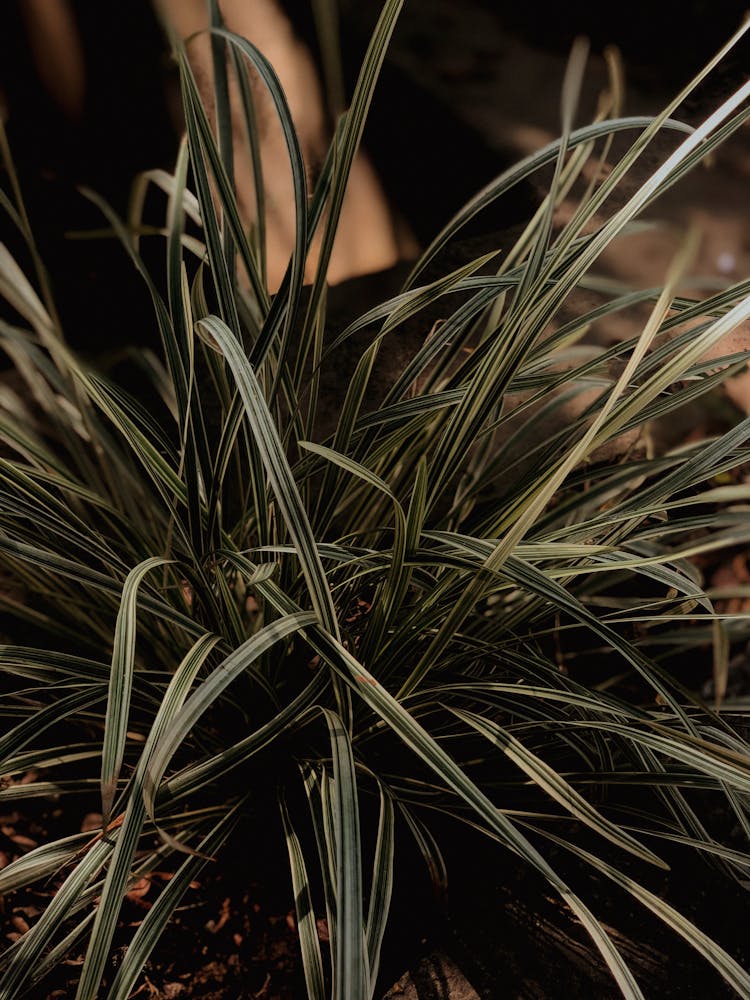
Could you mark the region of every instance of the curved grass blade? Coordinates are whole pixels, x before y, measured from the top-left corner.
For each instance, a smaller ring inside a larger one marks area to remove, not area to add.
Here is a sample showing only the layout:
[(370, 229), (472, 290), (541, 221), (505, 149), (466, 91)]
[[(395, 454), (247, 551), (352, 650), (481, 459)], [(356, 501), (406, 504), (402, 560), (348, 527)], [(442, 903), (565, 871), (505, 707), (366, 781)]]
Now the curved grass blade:
[(157, 788), (172, 756), (201, 716), (223, 691), (258, 659), (276, 644), (316, 621), (316, 616), (308, 612), (298, 612), (286, 616), (264, 627), (223, 660), (202, 683), (172, 719), (153, 749), (153, 753), (146, 767), (143, 783), (143, 794), (148, 816), (154, 816), (154, 805)]
[(393, 798), (386, 788), (379, 781), (380, 809), (377, 838), (373, 863), (373, 873), (366, 927), (366, 942), (369, 965), (369, 980), (373, 989), (377, 979), (380, 961), (381, 948), (390, 908), (392, 894), (395, 844), (394, 835), (394, 811)]
[[(30, 715), (0, 738), (0, 762), (4, 762), (9, 755), (14, 754), (56, 723), (91, 707), (101, 701), (105, 696), (106, 687), (102, 684), (93, 684), (75, 688), (71, 694), (60, 697), (51, 704)], [(57, 688), (53, 687), (51, 693), (66, 691), (65, 687)]]
[[(10, 539), (0, 533), (0, 550), (51, 572), (91, 586), (120, 600), (122, 592), (121, 584), (107, 575), (90, 569), (82, 563), (62, 557), (56, 553)], [(199, 624), (177, 611), (167, 604), (149, 595), (144, 595), (141, 599), (142, 607), (167, 621), (179, 626), (189, 635), (200, 635), (203, 631)]]
[(1, 773), (5, 776), (20, 775), (31, 769), (46, 769), (59, 766), (76, 761), (91, 759), (99, 756), (97, 749), (86, 743), (74, 743), (56, 747), (39, 747), (10, 758), (6, 760)]
[(87, 832), (62, 838), (35, 848), (13, 861), (0, 871), (0, 894), (7, 894), (17, 889), (28, 886), (41, 879), (49, 877), (76, 857), (80, 849), (90, 841), (91, 837)]
[[(339, 452), (321, 445), (301, 440), (298, 447), (324, 458), (332, 464), (369, 484), (391, 501), (394, 509), (394, 541), (391, 549), (390, 570), (382, 592), (374, 602), (373, 612), (369, 620), (367, 634), (364, 640), (364, 649), (369, 650), (385, 628), (395, 609), (395, 603), (400, 592), (399, 583), (402, 575), (406, 549), (406, 520), (403, 509), (387, 483), (370, 470)], [(358, 519), (361, 531), (367, 528), (364, 519)], [(371, 509), (374, 516), (380, 512), (376, 504)], [(378, 530), (386, 526), (379, 523)], [(362, 655), (367, 659), (367, 652), (363, 651)]]
[(214, 194), (205, 160), (209, 161), (215, 184), (215, 191), (226, 225), (231, 227), (235, 243), (239, 247), (256, 300), (267, 308), (266, 292), (260, 285), (252, 255), (243, 230), (235, 197), (219, 152), (183, 45), (173, 38), (180, 71), (181, 89), (192, 169), (200, 207), (211, 276), (218, 302), (218, 308), (226, 322), (238, 333), (240, 328), (237, 306), (229, 270), (230, 264), (225, 257)]
[[(268, 90), (278, 116), (287, 149), (292, 177), (295, 225), (295, 240), (289, 267), (289, 284), (285, 289), (284, 300), (286, 316), (284, 335), (284, 343), (289, 342), (299, 302), (304, 274), (308, 240), (307, 183), (304, 163), (297, 136), (283, 90), (273, 68), (260, 51), (246, 39), (221, 29), (213, 29), (212, 34), (222, 38), (234, 49), (241, 53), (250, 63)], [(286, 351), (282, 347), (282, 360)]]
[(79, 922), (64, 938), (49, 951), (33, 970), (28, 986), (36, 985), (51, 971), (59, 966), (69, 955), (87, 931), (94, 917), (94, 913), (89, 911)]
[[(361, 355), (348, 386), (345, 399), (338, 418), (333, 440), (333, 450), (341, 454), (346, 453), (350, 445), (352, 433), (364, 399), (366, 387), (371, 375), (377, 352), (377, 345), (373, 345)], [(313, 523), (323, 528), (329, 523), (338, 505), (342, 476), (329, 466), (326, 470), (319, 488)], [(299, 442), (304, 449), (305, 443)]]
[(314, 767), (309, 763), (302, 763), (300, 767), (316, 843), (319, 863), (319, 874), (323, 889), (326, 917), (329, 934), (329, 944), (331, 956), (336, 954), (336, 938), (338, 926), (337, 914), (338, 902), (336, 897), (335, 846), (332, 835), (333, 823), (331, 813), (329, 787), (331, 779), (325, 767)]
[(448, 871), (440, 847), (429, 828), (402, 800), (397, 803), (401, 813), (406, 821), (418, 848), (424, 860), (432, 882), (434, 898), (438, 905), (444, 905), (447, 899), (448, 885)]
[(284, 797), (280, 793), (279, 806), (285, 835), (294, 895), (295, 911), (308, 1000), (325, 1000), (325, 983), (319, 939), (309, 880), (300, 841), (292, 825)]
[(446, 705), (450, 711), (503, 750), (516, 765), (530, 777), (533, 782), (582, 822), (604, 837), (630, 853), (659, 867), (668, 870), (668, 865), (619, 826), (606, 818), (597, 810), (560, 775), (544, 761), (525, 747), (515, 736), (492, 721), (476, 714)]
[(717, 943), (664, 900), (599, 857), (588, 852), (579, 846), (563, 840), (545, 830), (537, 830), (546, 838), (584, 860), (596, 870), (624, 889), (685, 940), (714, 967), (739, 996), (747, 1000), (750, 996), (750, 974)]
[[(211, 45), (216, 121), (219, 151), (229, 185), (234, 187), (234, 158), (232, 116), (230, 101), (226, 49), (225, 43), (218, 33), (225, 26), (217, 0), (209, 0), (209, 9), (211, 32)], [(224, 255), (231, 285), (234, 289), (236, 284), (235, 263), (235, 251), (229, 226), (224, 226)]]
[[(572, 470), (588, 452), (619, 398), (625, 390), (667, 312), (676, 286), (696, 248), (698, 236), (694, 233), (676, 258), (665, 286), (638, 341), (637, 345), (623, 372), (592, 423), (577, 443), (567, 451), (559, 462), (551, 464), (535, 485), (533, 491), (504, 535), (484, 564), (483, 570), (467, 586), (401, 690), (402, 697), (413, 690), (422, 680), (434, 659), (450, 637), (454, 635), (477, 602), (487, 582), (487, 574), (500, 568), (542, 512)], [(469, 426), (479, 430), (497, 393), (497, 385), (488, 390), (485, 385), (485, 377), (502, 384), (509, 361), (503, 354), (505, 347), (501, 340), (483, 366), (465, 398), (451, 416), (434, 459), (440, 468), (438, 482), (432, 486), (434, 492), (446, 478), (445, 470), (453, 468), (456, 456), (467, 448), (467, 436), (472, 437)], [(497, 358), (500, 371), (493, 355), (499, 351)]]
[(101, 787), (103, 824), (104, 829), (109, 825), (115, 792), (124, 754), (135, 658), (136, 618), (138, 589), (145, 576), (152, 570), (170, 562), (162, 557), (152, 557), (142, 562), (129, 573), (122, 590), (122, 599), (116, 622), (102, 752)]
[(264, 466), (291, 537), (294, 543), (313, 606), (320, 621), (335, 637), (339, 634), (336, 612), (310, 524), (285, 454), (281, 440), (262, 393), (261, 387), (253, 370), (229, 328), (216, 317), (208, 317), (199, 323), (219, 345), (235, 378)]
[(195, 853), (186, 859), (169, 881), (139, 926), (130, 943), (108, 995), (108, 1000), (127, 1000), (132, 994), (137, 978), (172, 917), (184, 894), (211, 857), (216, 855), (234, 830), (242, 815), (242, 810), (248, 799), (247, 794), (212, 828), (199, 844)]
[[(463, 206), (445, 226), (423, 253), (410, 273), (403, 287), (404, 292), (412, 287), (415, 281), (442, 249), (454, 238), (461, 228), (492, 202), (542, 168), (554, 162), (559, 154), (561, 140), (557, 139), (502, 173), (488, 184)], [(626, 131), (647, 129), (654, 124), (654, 117), (634, 116), (593, 123), (571, 132), (567, 148), (573, 149), (580, 145), (593, 142), (600, 138)], [(676, 120), (667, 119), (660, 124), (662, 128), (688, 133), (692, 133), (692, 127)]]
[(106, 861), (113, 848), (111, 840), (105, 838), (92, 845), (48, 904), (38, 921), (20, 940), (7, 969), (0, 980), (0, 1000), (12, 1000), (21, 993), (32, 978), (34, 969), (51, 940), (63, 924), (70, 912), (75, 908), (84, 892)]
[(212, 784), (235, 767), (244, 762), (282, 735), (287, 736), (306, 721), (308, 709), (321, 696), (330, 680), (323, 671), (319, 671), (302, 692), (269, 721), (247, 737), (207, 759), (184, 769), (177, 775), (165, 782), (159, 790), (157, 801), (172, 802), (196, 793)]
[(511, 820), (503, 814), (405, 708), (385, 690), (352, 654), (317, 627), (308, 631), (309, 641), (342, 677), (352, 689), (429, 768), (470, 807), (488, 828), (498, 834), (506, 846), (542, 874), (581, 921), (597, 947), (627, 1000), (642, 1000), (643, 995), (627, 965), (603, 926)]
[(181, 707), (198, 672), (218, 641), (218, 637), (208, 634), (197, 641), (175, 671), (154, 720), (129, 789), (129, 798), (119, 836), (116, 843), (102, 891), (77, 992), (77, 1000), (95, 1000), (108, 959), (119, 913), (131, 873), (133, 861), (146, 817), (142, 788), (147, 767), (154, 749), (158, 744), (169, 724)]
[(352, 165), (361, 141), (367, 116), (387, 48), (405, 0), (385, 0), (371, 37), (353, 93), (351, 106), (340, 124), (335, 137), (335, 162), (318, 262), (301, 339), (303, 352), (320, 303)]
[(212, 545), (202, 534), (201, 503), (211, 463), (209, 446), (197, 384), (193, 337), (193, 325), (184, 264), (181, 253), (181, 245), (184, 233), (184, 214), (182, 210), (188, 167), (188, 151), (184, 139), (178, 155), (174, 179), (176, 188), (170, 197), (168, 210), (167, 265), (167, 292), (175, 343), (171, 347), (170, 364), (178, 367), (180, 378), (174, 383), (180, 432), (181, 462), (184, 467), (185, 489), (187, 498), (188, 530), (194, 552), (201, 554)]
[(524, 298), (541, 272), (544, 256), (548, 248), (558, 196), (561, 185), (564, 165), (576, 110), (579, 102), (588, 52), (588, 41), (579, 37), (574, 41), (567, 64), (561, 92), (561, 120), (562, 128), (559, 148), (551, 184), (545, 199), (544, 211), (538, 225), (538, 231), (531, 250), (517, 294), (519, 300)]
[(255, 205), (254, 238), (259, 276), (263, 287), (267, 287), (266, 207), (265, 188), (261, 156), (261, 145), (258, 127), (258, 117), (256, 113), (253, 94), (247, 66), (245, 61), (234, 47), (231, 51), (233, 64), (239, 88), (247, 143), (250, 155), (255, 196)]
[(632, 743), (654, 751), (668, 760), (672, 759), (680, 762), (744, 794), (750, 792), (750, 767), (747, 754), (725, 749), (714, 741), (709, 741), (680, 731), (674, 730), (650, 720), (644, 723), (648, 729), (611, 721), (590, 720), (585, 722), (569, 720), (570, 729), (587, 728), (619, 736)]
[(329, 729), (333, 763), (332, 804), (334, 826), (333, 833), (335, 857), (335, 890), (337, 903), (334, 959), (333, 1000), (370, 1000), (368, 966), (365, 956), (361, 845), (361, 840), (355, 767), (349, 736), (336, 713), (324, 709), (323, 713)]

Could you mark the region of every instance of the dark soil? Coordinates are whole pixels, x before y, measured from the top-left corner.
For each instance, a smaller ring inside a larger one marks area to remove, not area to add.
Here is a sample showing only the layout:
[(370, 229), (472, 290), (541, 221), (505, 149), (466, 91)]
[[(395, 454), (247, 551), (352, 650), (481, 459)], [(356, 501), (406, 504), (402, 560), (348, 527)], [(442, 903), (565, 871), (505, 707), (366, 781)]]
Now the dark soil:
[[(585, 933), (540, 876), (515, 865), (506, 851), (476, 835), (455, 829), (441, 830), (449, 871), (449, 899), (438, 903), (431, 894), (428, 880), (402, 830), (394, 904), (376, 996), (381, 996), (405, 969), (415, 969), (421, 958), (435, 951), (450, 955), (483, 1000), (505, 997), (527, 1000), (594, 996), (613, 1000), (620, 995)], [(291, 894), (280, 829), (260, 827), (251, 815), (226, 846), (218, 863), (207, 866), (188, 893), (149, 963), (135, 996), (163, 1000), (175, 998), (293, 1000), (305, 996)], [(580, 892), (598, 918), (602, 919), (650, 1000), (719, 1000), (736, 996), (705, 961), (628, 896), (604, 880), (586, 874), (562, 852), (545, 849), (551, 863)], [(750, 960), (746, 931), (750, 908), (747, 893), (710, 865), (697, 863), (692, 853), (654, 843), (653, 847), (672, 864), (672, 872), (655, 874), (615, 856), (611, 860), (640, 879), (723, 945), (743, 966)], [(59, 806), (33, 820), (17, 810), (0, 815), (3, 855), (7, 860), (64, 827)], [(1, 933), (11, 941), (38, 917), (56, 887), (55, 880), (4, 899)], [(124, 905), (111, 975), (117, 968), (117, 956), (170, 875), (165, 871), (153, 873), (131, 891)], [(31, 995), (40, 999), (72, 997), (84, 956), (74, 954)], [(322, 913), (317, 923), (324, 952), (328, 933)], [(68, 820), (78, 813), (71, 799), (64, 804)], [(587, 836), (581, 830), (579, 843), (586, 844)]]

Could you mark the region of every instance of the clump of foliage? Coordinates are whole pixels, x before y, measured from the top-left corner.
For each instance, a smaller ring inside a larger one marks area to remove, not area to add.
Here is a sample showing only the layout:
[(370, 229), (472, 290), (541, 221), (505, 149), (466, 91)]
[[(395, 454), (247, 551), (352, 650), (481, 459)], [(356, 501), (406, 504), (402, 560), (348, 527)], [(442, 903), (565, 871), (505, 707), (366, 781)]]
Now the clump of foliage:
[[(745, 365), (745, 354), (707, 363), (706, 351), (750, 315), (749, 282), (694, 301), (676, 293), (694, 242), (689, 237), (662, 289), (633, 291), (610, 287), (592, 271), (603, 249), (630, 231), (640, 212), (747, 120), (747, 84), (694, 131), (669, 117), (723, 53), (656, 118), (619, 118), (611, 105), (590, 125), (572, 128), (586, 54), (576, 46), (562, 91), (562, 138), (501, 175), (441, 231), (398, 296), (374, 306), (334, 339), (327, 327), (325, 275), (347, 179), (400, 2), (385, 2), (348, 113), (341, 119), (320, 178), (310, 196), (295, 132), (274, 70), (253, 46), (216, 25), (216, 136), (178, 45), (187, 132), (173, 175), (148, 175), (167, 194), (164, 289), (143, 267), (136, 214), (129, 227), (100, 205), (150, 289), (164, 354), (151, 360), (153, 400), (135, 399), (68, 349), (9, 158), (5, 207), (25, 237), (38, 272), (33, 282), (2, 252), (0, 289), (21, 319), (0, 325), (0, 341), (25, 385), (0, 397), (0, 555), (6, 579), (0, 601), (39, 643), (0, 647), (8, 727), (0, 740), (2, 775), (11, 782), (33, 767), (41, 776), (23, 787), (24, 797), (62, 797), (101, 788), (103, 831), (44, 844), (0, 872), (2, 893), (53, 877), (60, 885), (45, 912), (2, 958), (2, 998), (28, 991), (74, 948), (86, 944), (78, 998), (99, 996), (125, 892), (134, 879), (173, 858), (174, 873), (136, 929), (105, 995), (127, 998), (192, 879), (220, 852), (253, 792), (259, 762), (285, 831), (308, 996), (355, 1000), (373, 996), (398, 863), (396, 839), (413, 835), (437, 880), (443, 868), (430, 823), (436, 809), (478, 829), (542, 874), (586, 928), (626, 997), (642, 991), (602, 922), (547, 859), (552, 843), (631, 895), (695, 947), (742, 996), (750, 996), (750, 977), (728, 953), (611, 859), (613, 849), (659, 867), (664, 842), (689, 843), (743, 883), (749, 875), (750, 852), (716, 839), (690, 795), (696, 785), (722, 802), (747, 838), (750, 748), (719, 711), (694, 697), (680, 680), (680, 656), (711, 647), (719, 695), (731, 643), (745, 636), (745, 623), (718, 615), (690, 555), (747, 542), (749, 489), (721, 478), (748, 460), (748, 420), (717, 436), (651, 457), (614, 449), (601, 461), (602, 447), (700, 397)], [(269, 90), (285, 132), (294, 182), (297, 241), (283, 285), (272, 298), (265, 291), (262, 232), (245, 233), (233, 192), (224, 49), (239, 77), (250, 142), (255, 134), (248, 65)], [(467, 220), (546, 165), (553, 171), (547, 196), (509, 255), (486, 255), (423, 284), (419, 276)], [(445, 315), (380, 401), (368, 397), (370, 374), (405, 322), (445, 299)], [(370, 330), (330, 436), (319, 435), (320, 375), (351, 335)], [(590, 324), (638, 304), (649, 311), (638, 338), (605, 350), (579, 349)], [(608, 200), (653, 138), (668, 131), (680, 140), (673, 153), (620, 207), (607, 213)], [(561, 645), (588, 651), (598, 677), (586, 683), (560, 664), (554, 629)], [(580, 180), (617, 133), (636, 137), (610, 171)], [(303, 273), (314, 234), (322, 246), (315, 280), (303, 296)], [(316, 933), (316, 911), (328, 917), (330, 970)], [(575, 191), (579, 202), (568, 222), (556, 224), (556, 206)], [(597, 291), (599, 305), (567, 310), (579, 288)], [(619, 795), (624, 781), (642, 785), (637, 810)], [(364, 796), (374, 803), (377, 831), (360, 823)], [(578, 831), (585, 826), (603, 850), (584, 849)]]

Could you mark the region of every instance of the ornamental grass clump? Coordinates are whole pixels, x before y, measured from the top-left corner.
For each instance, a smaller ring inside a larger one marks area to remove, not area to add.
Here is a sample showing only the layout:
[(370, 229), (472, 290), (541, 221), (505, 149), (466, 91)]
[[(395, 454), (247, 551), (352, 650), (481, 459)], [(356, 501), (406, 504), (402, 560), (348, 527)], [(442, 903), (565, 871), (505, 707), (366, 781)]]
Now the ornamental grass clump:
[[(177, 44), (187, 134), (173, 174), (146, 174), (127, 224), (90, 192), (150, 289), (162, 352), (147, 358), (154, 386), (150, 398), (135, 398), (68, 348), (7, 151), (4, 207), (25, 238), (36, 273), (29, 278), (5, 249), (0, 257), (0, 290), (19, 318), (0, 324), (1, 343), (19, 378), (0, 395), (2, 606), (26, 644), (0, 646), (5, 726), (0, 742), (5, 801), (100, 795), (103, 829), (44, 843), (0, 871), (0, 892), (44, 882), (57, 887), (44, 912), (3, 955), (0, 998), (32, 991), (71, 951), (85, 952), (77, 997), (128, 998), (191, 882), (218, 858), (243, 812), (259, 801), (285, 833), (307, 994), (312, 1000), (373, 998), (403, 838), (414, 838), (431, 872), (442, 871), (433, 816), (452, 815), (540, 874), (587, 931), (625, 997), (644, 991), (592, 906), (549, 859), (567, 853), (607, 884), (618, 886), (692, 945), (741, 996), (750, 998), (750, 975), (714, 941), (631, 873), (665, 866), (670, 844), (688, 844), (742, 884), (750, 872), (750, 747), (722, 712), (730, 649), (747, 636), (747, 621), (718, 613), (693, 557), (748, 544), (750, 489), (736, 471), (749, 459), (750, 420), (664, 453), (628, 448), (629, 436), (704, 396), (746, 365), (747, 352), (707, 361), (707, 352), (750, 316), (750, 281), (693, 300), (682, 293), (696, 238), (688, 233), (661, 289), (625, 290), (595, 273), (601, 252), (634, 229), (641, 211), (745, 123), (750, 84), (742, 86), (694, 130), (671, 117), (742, 33), (656, 118), (623, 118), (611, 101), (591, 125), (573, 127), (586, 47), (575, 46), (562, 90), (562, 137), (499, 176), (447, 225), (417, 262), (401, 291), (334, 333), (326, 323), (326, 272), (348, 177), (400, 2), (384, 3), (352, 100), (312, 193), (285, 99), (272, 68), (251, 44), (214, 24), (216, 75), (236, 72), (250, 141), (255, 136), (250, 71), (269, 91), (285, 134), (294, 185), (296, 245), (278, 293), (266, 293), (262, 226), (245, 231), (233, 190), (231, 126), (225, 86), (216, 87), (216, 127), (209, 121), (183, 51)], [(435, 277), (440, 253), (481, 210), (545, 167), (551, 171), (546, 196), (509, 252), (485, 254)], [(139, 876), (170, 866), (171, 876), (132, 934), (116, 970), (109, 964), (125, 894)], [(165, 280), (149, 274), (140, 256), (142, 192), (147, 183), (164, 191)], [(435, 307), (442, 321), (426, 328), (409, 362), (377, 399), (368, 387), (381, 355)], [(364, 330), (366, 343), (341, 394), (332, 431), (323, 419), (322, 375)], [(608, 209), (625, 175), (656, 137), (674, 136), (673, 153), (615, 209)], [(583, 345), (589, 327), (636, 306), (646, 314), (636, 337), (606, 348)], [(713, 663), (715, 698), (710, 706), (694, 694), (684, 669), (688, 656)], [(706, 794), (740, 832), (722, 842), (702, 810)], [(599, 169), (616, 135), (631, 143), (607, 172)], [(312, 285), (302, 286), (313, 238), (319, 255)], [(323, 950), (315, 923), (327, 919), (331, 943)], [(364, 799), (373, 804), (376, 826), (360, 821)], [(564, 198), (577, 200), (562, 224), (557, 210)]]

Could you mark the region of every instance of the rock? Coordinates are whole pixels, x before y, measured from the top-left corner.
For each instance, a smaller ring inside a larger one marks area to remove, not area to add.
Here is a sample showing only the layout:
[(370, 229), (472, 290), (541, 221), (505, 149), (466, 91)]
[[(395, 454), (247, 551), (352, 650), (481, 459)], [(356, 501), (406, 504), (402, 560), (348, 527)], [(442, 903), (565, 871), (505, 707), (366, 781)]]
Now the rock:
[(422, 960), (416, 968), (405, 973), (384, 996), (383, 1000), (479, 1000), (479, 995), (454, 962), (445, 954), (434, 952)]

